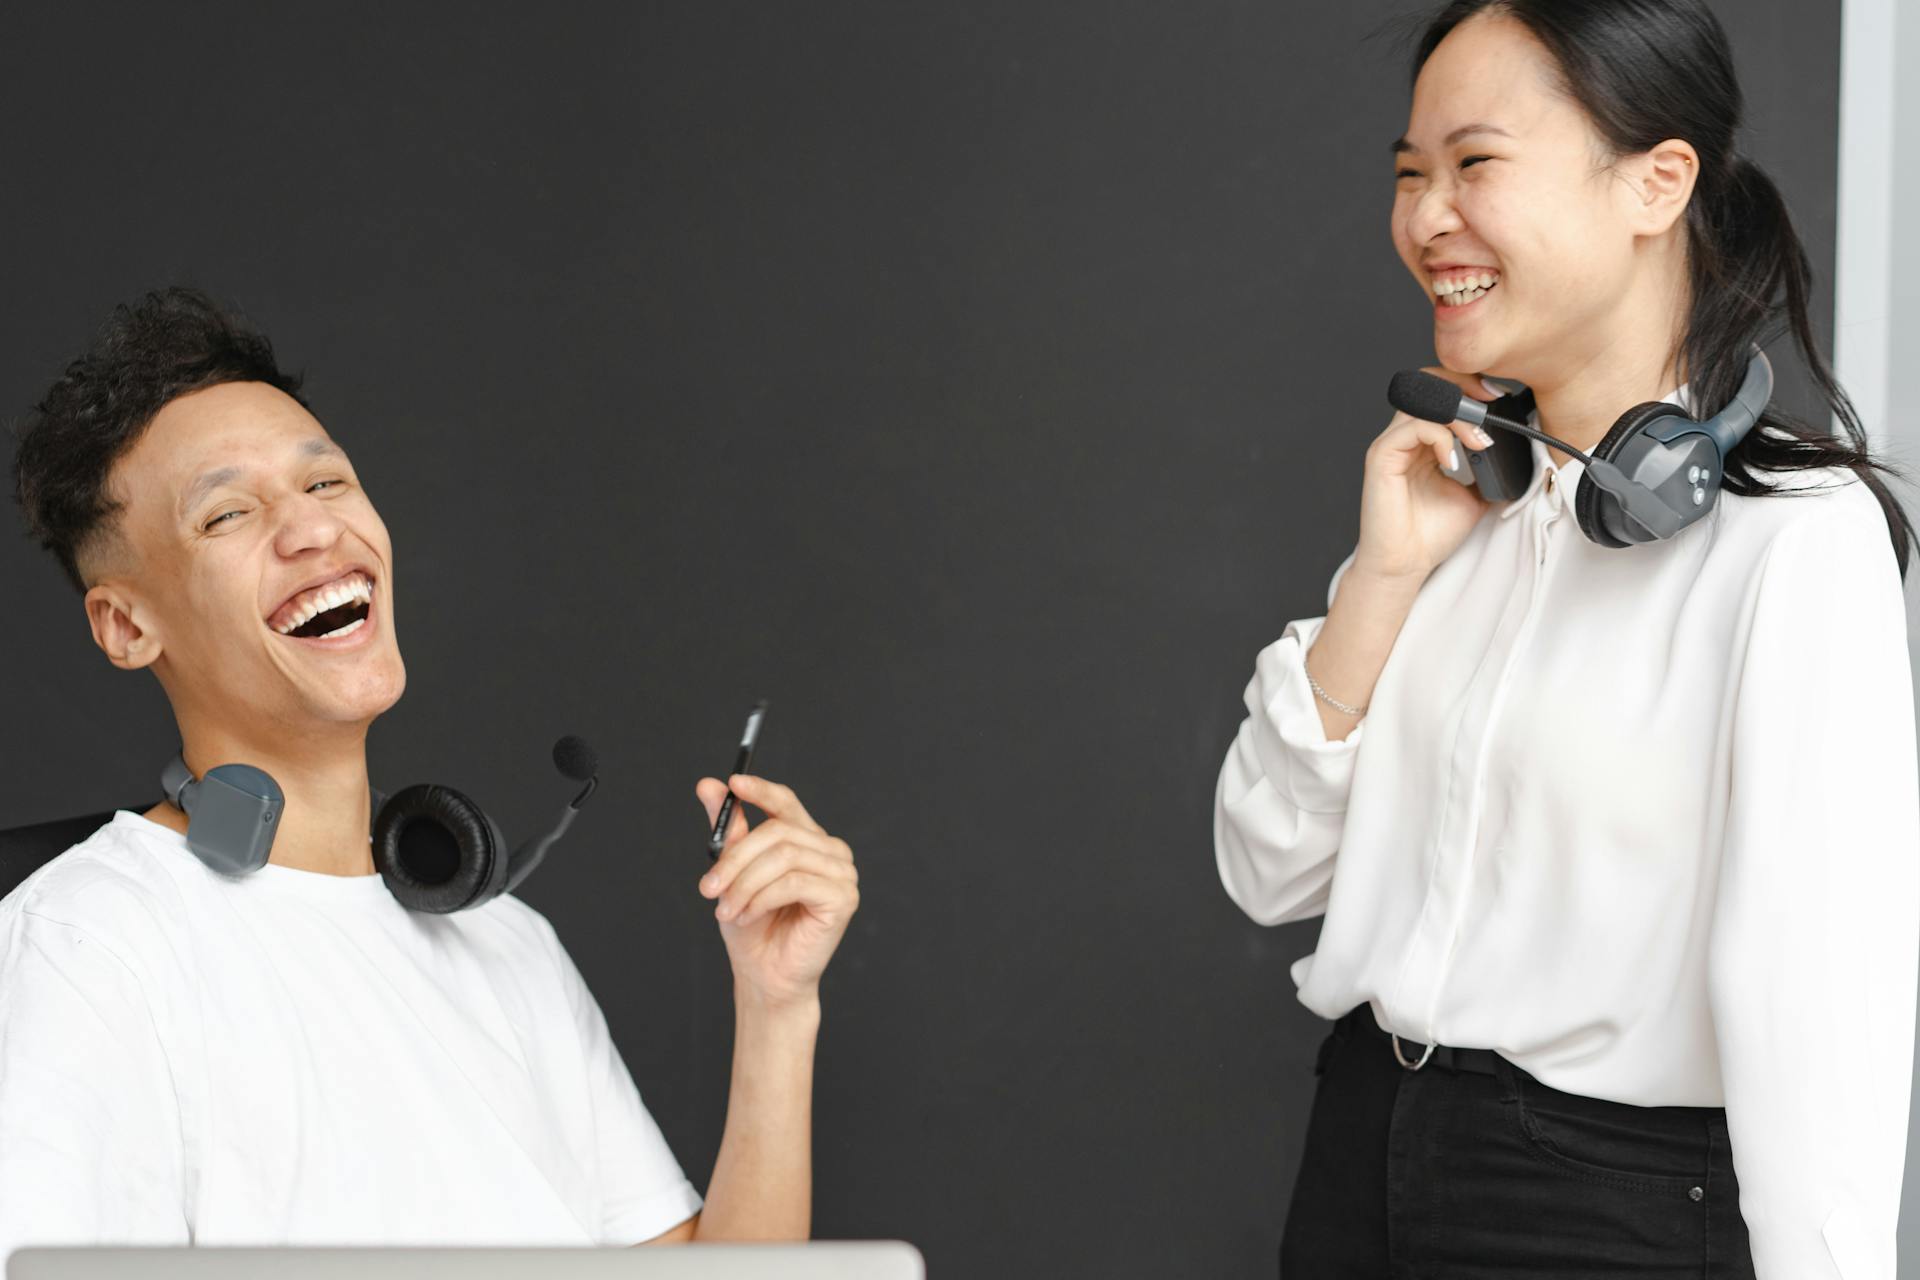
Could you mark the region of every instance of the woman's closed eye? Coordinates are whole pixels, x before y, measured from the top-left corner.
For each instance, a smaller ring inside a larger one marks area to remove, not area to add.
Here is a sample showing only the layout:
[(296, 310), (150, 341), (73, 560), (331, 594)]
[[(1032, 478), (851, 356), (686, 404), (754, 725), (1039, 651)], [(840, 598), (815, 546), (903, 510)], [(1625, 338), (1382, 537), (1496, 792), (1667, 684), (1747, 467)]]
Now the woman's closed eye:
[[(1478, 155), (1463, 158), (1459, 166), (1464, 169), (1477, 162), (1494, 159), (1497, 157)], [(1396, 173), (1396, 180), (1400, 178), (1421, 176), (1420, 170), (1402, 169)]]

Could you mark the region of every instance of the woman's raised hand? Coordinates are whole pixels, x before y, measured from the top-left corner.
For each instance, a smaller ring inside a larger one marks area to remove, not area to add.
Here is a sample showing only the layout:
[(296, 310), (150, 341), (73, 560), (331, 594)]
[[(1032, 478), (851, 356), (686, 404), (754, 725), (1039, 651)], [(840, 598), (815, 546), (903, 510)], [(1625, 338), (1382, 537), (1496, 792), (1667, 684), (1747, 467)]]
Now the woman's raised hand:
[[(1359, 540), (1352, 569), (1383, 580), (1419, 583), (1456, 549), (1491, 503), (1473, 489), (1443, 474), (1450, 451), (1457, 446), (1478, 451), (1490, 445), (1473, 425), (1457, 420), (1446, 427), (1397, 412), (1387, 427), (1370, 445), (1366, 454)], [(1495, 399), (1476, 376), (1429, 366), (1425, 371), (1453, 381), (1466, 394), (1484, 402)]]

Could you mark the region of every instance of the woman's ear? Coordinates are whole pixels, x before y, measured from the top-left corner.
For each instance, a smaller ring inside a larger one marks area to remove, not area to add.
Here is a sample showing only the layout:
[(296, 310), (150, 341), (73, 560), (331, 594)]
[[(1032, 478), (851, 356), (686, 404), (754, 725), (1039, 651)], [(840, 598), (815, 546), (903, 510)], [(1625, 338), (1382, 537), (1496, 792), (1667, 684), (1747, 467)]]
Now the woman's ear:
[(1680, 139), (1669, 139), (1628, 161), (1627, 177), (1630, 192), (1629, 216), (1636, 232), (1646, 235), (1661, 235), (1684, 215), (1698, 179), (1699, 159), (1692, 145)]
[(87, 591), (84, 601), (94, 642), (115, 666), (128, 670), (137, 670), (146, 667), (158, 658), (163, 648), (156, 624), (146, 609), (122, 588), (112, 584), (98, 584)]

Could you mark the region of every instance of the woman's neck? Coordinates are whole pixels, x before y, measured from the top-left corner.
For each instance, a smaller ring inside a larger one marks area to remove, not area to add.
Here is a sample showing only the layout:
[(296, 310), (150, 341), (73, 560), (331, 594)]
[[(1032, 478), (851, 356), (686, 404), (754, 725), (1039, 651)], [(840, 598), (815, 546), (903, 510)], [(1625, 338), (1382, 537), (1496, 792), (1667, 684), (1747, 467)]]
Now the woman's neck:
[[(1601, 329), (1563, 344), (1563, 349), (1588, 353), (1564, 360), (1544, 362), (1544, 366), (1518, 375), (1534, 392), (1540, 430), (1590, 453), (1623, 413), (1636, 405), (1665, 398), (1687, 381), (1681, 348), (1689, 313), (1689, 292), (1683, 255), (1644, 263), (1636, 281)], [(1564, 451), (1547, 446), (1556, 466), (1570, 459)]]
[[(1532, 383), (1540, 430), (1590, 453), (1624, 412), (1638, 404), (1664, 399), (1686, 381), (1673, 362), (1654, 356), (1623, 359), (1611, 353), (1544, 385)], [(1556, 466), (1564, 465), (1571, 456), (1554, 446), (1546, 446)]]

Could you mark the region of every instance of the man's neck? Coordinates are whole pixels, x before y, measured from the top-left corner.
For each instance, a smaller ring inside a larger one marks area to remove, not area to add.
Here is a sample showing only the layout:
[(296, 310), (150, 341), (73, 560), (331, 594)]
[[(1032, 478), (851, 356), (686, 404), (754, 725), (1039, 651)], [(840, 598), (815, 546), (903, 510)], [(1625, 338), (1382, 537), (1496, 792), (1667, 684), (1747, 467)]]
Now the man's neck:
[[(363, 727), (357, 733), (303, 745), (301, 753), (291, 754), (244, 743), (227, 735), (182, 730), (184, 759), (197, 779), (209, 768), (228, 763), (245, 763), (264, 770), (278, 783), (286, 799), (268, 860), (274, 865), (323, 874), (359, 877), (375, 873), (369, 837), (372, 816)], [(189, 817), (170, 803), (162, 803), (143, 815), (184, 834)]]

